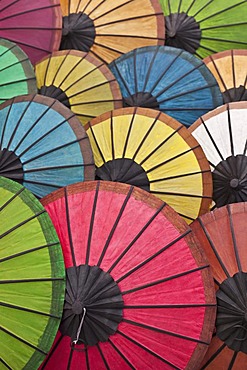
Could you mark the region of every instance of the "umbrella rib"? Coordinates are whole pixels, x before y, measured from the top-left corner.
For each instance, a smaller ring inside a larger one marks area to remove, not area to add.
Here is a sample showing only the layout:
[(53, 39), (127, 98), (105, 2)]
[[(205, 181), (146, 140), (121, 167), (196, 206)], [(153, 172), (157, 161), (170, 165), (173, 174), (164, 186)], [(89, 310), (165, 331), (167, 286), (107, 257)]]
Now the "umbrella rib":
[(223, 345), (220, 347), (218, 349), (209, 359), (201, 368), (201, 370), (202, 370), (206, 369), (209, 364), (210, 366), (210, 362), (211, 364), (215, 358), (219, 355), (226, 346), (226, 345), (224, 342)]
[(228, 127), (229, 133), (230, 143), (231, 151), (231, 155), (234, 156), (234, 146), (232, 132), (231, 122), (230, 109), (229, 104), (227, 104), (227, 111)]
[(28, 346), (31, 347), (31, 348), (36, 350), (42, 354), (46, 356), (47, 354), (48, 353), (42, 350), (36, 346), (28, 342), (22, 338), (16, 335), (5, 328), (4, 329), (1, 325), (0, 328), (0, 329), (7, 334), (23, 343)]
[(126, 138), (125, 144), (124, 145), (122, 157), (124, 158), (126, 154), (127, 148), (131, 134), (131, 133), (133, 126), (133, 125), (137, 111), (137, 107), (134, 107), (133, 113), (131, 119), (130, 123), (129, 124), (128, 132)]
[(35, 95), (34, 94), (26, 106), (18, 119), (18, 120), (15, 124), (14, 130), (13, 130), (9, 139), (8, 142), (6, 149), (9, 150), (9, 148), (14, 138), (16, 133), (19, 128), (20, 124), (21, 124), (22, 120), (30, 107), (35, 97)]
[(17, 253), (10, 255), (6, 257), (0, 259), (0, 263), (15, 258), (40, 250), (46, 248), (51, 247), (57, 245), (59, 245), (59, 242), (53, 242), (55, 243), (50, 243), (40, 246), (27, 250)]
[(178, 214), (182, 217), (191, 221), (194, 221), (196, 219), (189, 216), (177, 211)]
[(182, 0), (179, 0), (178, 9), (178, 13), (180, 13), (181, 6), (182, 4)]
[(227, 28), (233, 26), (239, 26), (246, 25), (246, 22), (240, 22), (238, 23), (228, 24), (224, 25), (214, 26), (204, 28), (200, 28), (201, 30), (202, 31), (214, 29), (223, 28)]
[[(66, 54), (62, 60), (57, 68), (56, 72), (54, 74), (52, 81), (52, 85), (54, 84), (56, 79), (59, 72), (62, 68), (62, 67), (66, 61), (70, 53), (70, 51), (69, 49), (66, 53)], [(71, 69), (68, 74), (66, 74), (64, 78), (58, 86), (59, 88), (62, 84), (70, 74), (71, 73)], [(49, 63), (46, 70), (46, 71), (48, 75), (48, 70), (50, 66), (50, 61)], [(51, 62), (52, 56), (49, 59)], [(78, 63), (76, 65), (80, 63), (80, 61), (78, 61)], [(45, 82), (47, 78), (47, 74), (46, 77)], [(46, 90), (46, 85), (45, 88)]]
[[(73, 103), (70, 103), (70, 107), (80, 106), (80, 107), (84, 105), (89, 106), (93, 104), (99, 105), (101, 103), (110, 103), (114, 104), (116, 102), (122, 102), (122, 99), (109, 99), (101, 100), (97, 99), (99, 100), (91, 101), (82, 102), (71, 104)], [(85, 114), (76, 113), (76, 116), (80, 115), (84, 116), (88, 116)], [(76, 94), (72, 96), (80, 95), (80, 93)], [(114, 110), (114, 108), (110, 108), (113, 110)], [(92, 116), (90, 117), (94, 117), (96, 116)], [(99, 113), (102, 114), (104, 113)], [(91, 90), (93, 90), (92, 88)]]
[[(87, 7), (89, 6), (92, 1), (93, 0), (88, 0), (88, 1), (85, 5), (85, 7), (80, 11), (83, 13), (85, 12)], [(82, 0), (78, 0), (77, 8), (76, 9), (75, 13), (78, 13), (79, 12), (79, 8), (81, 4)], [(69, 10), (70, 12), (71, 4), (71, 0), (69, 0)], [(99, 4), (96, 4), (98, 5), (94, 8), (93, 9), (93, 10), (99, 6)], [(100, 3), (102, 3), (106, 0), (102, 0), (102, 2)]]
[(29, 159), (24, 162), (22, 162), (23, 165), (27, 165), (26, 164), (31, 162), (44, 156), (51, 153), (66, 147), (87, 139), (87, 137), (83, 136), (85, 137), (80, 138), (64, 144), (49, 150), (50, 151), (44, 152), (34, 157)]
[(122, 336), (126, 339), (133, 343), (147, 352), (160, 360), (165, 363), (172, 367), (173, 369), (178, 370), (182, 370), (182, 369), (176, 366), (169, 361), (165, 359), (159, 355), (143, 345), (132, 338), (119, 330), (117, 330), (116, 333), (120, 334)]
[(232, 357), (231, 361), (229, 365), (228, 370), (232, 370), (234, 364), (236, 360), (238, 353), (238, 351), (235, 351)]
[(91, 245), (91, 241), (93, 232), (94, 220), (96, 211), (98, 196), (100, 184), (100, 182), (98, 181), (96, 186), (94, 200), (93, 205), (90, 222), (88, 238), (87, 243), (86, 253), (85, 264), (88, 264), (89, 262), (90, 253)]
[(2, 206), (1, 204), (0, 211), (0, 212), (7, 206), (17, 197), (25, 190), (25, 187), (20, 188), (10, 199), (8, 199)]
[[(51, 129), (49, 130), (35, 141), (30, 145), (24, 150), (20, 153), (19, 152), (19, 157), (20, 157), (28, 151), (31, 147), (35, 145), (44, 138), (51, 133), (61, 126), (66, 122), (67, 122), (75, 116), (75, 114), (72, 114), (71, 116), (59, 123)], [(55, 98), (54, 100), (50, 106), (44, 111), (32, 125), (25, 133), (22, 138), (18, 143), (16, 147), (15, 148), (15, 152), (23, 142), (24, 140), (29, 134), (33, 129), (40, 121), (52, 107), (56, 102)]]
[(168, 335), (176, 337), (182, 339), (198, 343), (206, 345), (209, 345), (210, 343), (211, 342), (206, 342), (196, 338), (191, 337), (177, 333), (172, 332), (167, 330), (161, 329), (141, 323), (124, 318), (123, 317), (122, 321), (134, 326), (141, 327), (141, 328), (157, 332), (159, 333)]
[(113, 161), (115, 158), (114, 142), (114, 136), (113, 121), (113, 115), (111, 110), (110, 115), (110, 125), (111, 141), (112, 157)]
[[(117, 25), (117, 24), (130, 21), (143, 20), (147, 18), (156, 18), (158, 14), (159, 15), (164, 15), (163, 12), (162, 13), (150, 14), (143, 15), (132, 17), (130, 17), (126, 19), (121, 19), (105, 23), (100, 24), (96, 26), (95, 25), (95, 29), (100, 31), (100, 28), (111, 25)], [(122, 37), (126, 36), (126, 35), (122, 35), (105, 33), (103, 34), (97, 34), (97, 36), (118, 36)], [(133, 37), (143, 38), (147, 38), (149, 39), (150, 37), (139, 35), (137, 36), (133, 35), (127, 35), (128, 36)], [(99, 19), (99, 16), (98, 18), (94, 18), (94, 21)], [(156, 40), (156, 36), (151, 38), (155, 38)]]
[(0, 306), (6, 307), (9, 308), (23, 311), (32, 313), (42, 315), (40, 316), (45, 316), (61, 320), (61, 316), (53, 315), (53, 314), (40, 311), (27, 308), (3, 302), (0, 301)]
[(60, 343), (64, 337), (60, 332), (58, 332), (60, 335), (59, 339), (58, 339), (54, 345), (51, 350), (46, 357), (43, 363), (42, 364), (40, 369), (44, 370), (49, 360), (54, 353), (55, 351), (58, 347)]
[(0, 58), (1, 57), (11, 51), (16, 48), (17, 50), (18, 48), (19, 47), (15, 44), (14, 44), (0, 54)]
[[(106, 80), (95, 85), (91, 85), (91, 86), (85, 89), (75, 93), (72, 95), (68, 96), (69, 98), (70, 99), (83, 93), (94, 90), (94, 89), (105, 85), (109, 85), (116, 80), (115, 79), (115, 78), (111, 80)], [(83, 80), (84, 76), (82, 78), (78, 80), (70, 86), (63, 91), (65, 92), (72, 86), (78, 82), (82, 80)], [(95, 101), (98, 102), (98, 101), (99, 100)], [(92, 71), (94, 71), (93, 69)], [(103, 101), (105, 101), (104, 99)]]
[(233, 221), (231, 209), (228, 203), (226, 206), (226, 207), (228, 214), (229, 218), (230, 228), (232, 238), (234, 249), (236, 259), (239, 271), (242, 272), (242, 268), (239, 254), (236, 237), (233, 224)]
[(125, 305), (124, 304), (123, 309), (172, 309), (189, 308), (214, 307), (217, 305), (215, 304), (204, 303), (205, 304), (168, 304), (160, 305), (162, 304), (150, 305)]
[(15, 370), (9, 366), (2, 358), (0, 358), (0, 362), (8, 369), (11, 370)]
[(195, 194), (183, 193), (174, 192), (160, 191), (150, 191), (150, 193), (155, 194), (164, 194), (177, 196), (181, 196), (195, 198), (210, 199), (213, 197), (209, 196), (199, 195)]
[(17, 0), (13, 1), (12, 3), (10, 3), (4, 7), (0, 9), (1, 13), (2, 12), (16, 3), (20, 1), (21, 0)]
[[(207, 3), (201, 8), (193, 15), (194, 18), (203, 10), (215, 0), (209, 0), (208, 3)], [(199, 23), (198, 20), (197, 23)]]
[(60, 281), (64, 281), (64, 278), (38, 278), (34, 279), (24, 279), (6, 280), (0, 280), (0, 284), (1, 284), (24, 283), (42, 282), (47, 282)]
[(85, 354), (86, 364), (87, 370), (90, 370), (89, 359), (88, 354), (88, 350), (86, 345), (85, 348)]
[(176, 279), (187, 275), (192, 274), (199, 271), (209, 268), (209, 264), (205, 265), (203, 265), (193, 269), (189, 270), (187, 270), (183, 272), (161, 279), (145, 284), (139, 286), (125, 291), (120, 292), (124, 295), (129, 294), (138, 291), (158, 285), (174, 279)]
[(3, 83), (4, 84), (0, 84), (0, 87), (3, 87), (11, 85), (16, 84), (16, 82), (25, 82), (35, 80), (35, 77), (27, 77), (29, 78), (25, 77), (27, 78), (23, 79), (16, 81), (16, 80)]
[[(213, 17), (223, 13), (238, 6), (243, 4), (246, 3), (246, 0), (244, 0), (237, 4), (235, 4), (218, 12), (214, 13), (209, 16), (205, 18), (200, 21), (197, 21), (198, 24), (199, 22), (199, 24)], [(210, 0), (212, 1), (214, 0)]]
[[(19, 13), (15, 13), (9, 16), (7, 16), (3, 18), (0, 19), (0, 21), (5, 21), (6, 19), (15, 18), (19, 16), (24, 15), (31, 13), (33, 13), (37, 11), (53, 8), (57, 7), (60, 5), (58, 4), (53, 4), (55, 5), (51, 5), (38, 8), (27, 10), (24, 11)], [(11, 4), (9, 5), (11, 5), (15, 4), (13, 3)], [(5, 27), (4, 29), (6, 29)], [(7, 29), (9, 29), (8, 27)]]
[(128, 95), (132, 96), (130, 95), (132, 95), (130, 89), (129, 91), (129, 86), (126, 82), (124, 78), (122, 76), (118, 67), (118, 65), (116, 61), (113, 61), (111, 64), (111, 70), (113, 74), (112, 68), (113, 69), (114, 66), (116, 70), (118, 75), (122, 82), (124, 86), (127, 91)]
[[(29, 58), (25, 58), (25, 59), (20, 60), (22, 59), (20, 59), (12, 64), (10, 64), (0, 70), (0, 73), (7, 70), (8, 69), (15, 66), (19, 64), (24, 64), (24, 62), (28, 62), (29, 60)], [(19, 80), (14, 80), (17, 82), (21, 82), (24, 80), (17, 81)], [(32, 78), (35, 80), (35, 77)], [(1, 58), (1, 54), (0, 56)]]
[(227, 87), (223, 78), (222, 79), (222, 75), (221, 75), (216, 63), (213, 57), (211, 56), (209, 57), (214, 66), (215, 69), (217, 73), (219, 78), (220, 78), (221, 82), (224, 87), (225, 91), (227, 91), (228, 96), (230, 97), (230, 93), (228, 92)]
[(238, 44), (245, 45), (246, 47), (247, 43), (245, 42), (234, 40), (230, 40), (217, 38), (207, 37), (203, 37), (202, 35), (201, 39), (213, 41), (217, 41), (229, 43)]
[(69, 203), (68, 205), (68, 193), (66, 185), (64, 188), (64, 198), (65, 202), (66, 218), (67, 230), (68, 232), (69, 242), (71, 253), (73, 265), (76, 266), (75, 250), (74, 250), (72, 234), (70, 224)]
[[(40, 48), (34, 45), (32, 45), (19, 41), (17, 41), (19, 45), (23, 45), (27, 47), (32, 48), (36, 50), (42, 51), (48, 53), (52, 52), (50, 51), (52, 50), (47, 50), (43, 48)], [(12, 38), (8, 38), (9, 41), (16, 42), (16, 40)]]
[[(185, 12), (188, 16), (188, 13), (191, 9), (197, 0), (192, 0), (189, 6), (189, 7)], [(171, 14), (171, 11), (170, 12)]]
[(154, 254), (149, 257), (144, 261), (139, 264), (133, 268), (116, 280), (116, 283), (120, 283), (123, 280), (130, 276), (130, 275), (138, 270), (161, 254), (169, 248), (175, 244), (179, 241), (184, 238), (190, 233), (191, 233), (191, 229), (188, 229), (182, 234), (180, 236), (173, 240), (158, 251)]
[(130, 185), (129, 190), (121, 207), (115, 222), (114, 223), (112, 228), (107, 239), (103, 248), (97, 264), (97, 266), (100, 266), (106, 253), (107, 249), (108, 248), (115, 231), (119, 223), (124, 211), (131, 196), (135, 187), (131, 186)]
[(143, 87), (143, 91), (145, 92), (147, 84), (149, 80), (152, 69), (152, 67), (155, 62), (156, 57), (159, 51), (159, 47), (156, 47), (149, 65), (148, 69), (146, 73), (145, 79)]
[[(234, 88), (236, 89), (236, 78), (235, 70), (234, 59), (233, 50), (231, 50), (231, 58), (232, 72), (233, 82)], [(234, 94), (234, 101), (236, 98), (236, 90), (235, 91)], [(246, 77), (247, 79), (247, 76)]]
[[(29, 27), (25, 26), (27, 27), (8, 27), (7, 30), (32, 30), (45, 31), (50, 30), (48, 31), (53, 31), (60, 30), (60, 28), (54, 28), (46, 27), (48, 28), (42, 27)], [(6, 28), (1, 28), (0, 26), (0, 30), (6, 30)]]
[(133, 55), (133, 67), (134, 77), (133, 75), (134, 79), (133, 77), (134, 83), (134, 94), (137, 94), (138, 90), (137, 74), (137, 70), (136, 55), (137, 54), (136, 50), (134, 50)]
[(209, 234), (206, 229), (206, 228), (203, 223), (200, 217), (198, 219), (199, 223), (201, 226), (204, 232), (205, 236), (206, 236), (211, 247), (222, 269), (227, 277), (228, 279), (230, 276), (230, 275), (223, 263), (223, 262), (213, 243), (212, 239), (211, 239)]
[(72, 346), (71, 345), (70, 352), (68, 361), (67, 368), (65, 369), (70, 370), (71, 368), (71, 364), (72, 358), (74, 354), (74, 351)]
[(211, 171), (209, 170), (201, 170), (203, 171), (199, 171), (183, 174), (172, 176), (161, 178), (153, 180), (149, 180), (150, 185), (151, 183), (155, 183), (159, 182), (164, 181), (175, 179), (185, 177), (196, 175), (204, 173), (211, 173)]
[(116, 346), (111, 340), (112, 339), (108, 338), (108, 342), (110, 343), (113, 348), (120, 356), (132, 370), (136, 370), (135, 368), (129, 361), (126, 357)]
[(98, 343), (97, 342), (96, 346), (99, 352), (102, 359), (107, 370), (110, 370), (110, 368), (103, 353), (103, 352), (100, 347)]
[(0, 239), (1, 239), (9, 234), (20, 227), (31, 221), (36, 218), (37, 218), (44, 213), (46, 213), (46, 210), (44, 209), (42, 210), (30, 217), (16, 225), (10, 229), (6, 231), (0, 235)]
[[(198, 148), (200, 148), (200, 146), (199, 144), (194, 147), (191, 147), (183, 152), (180, 153), (176, 155), (175, 156), (168, 159), (163, 162), (160, 163), (156, 165), (151, 168), (150, 168), (145, 172), (147, 173), (151, 172), (158, 168), (162, 166), (187, 154), (191, 152), (193, 152)], [(145, 158), (146, 159), (142, 160), (140, 164), (142, 165), (147, 159)]]
[[(43, 171), (56, 170), (57, 170), (69, 168), (78, 168), (82, 167), (89, 166), (93, 165), (93, 163), (87, 164), (83, 164), (83, 163), (81, 164), (77, 164), (65, 165), (59, 166), (41, 167), (33, 168), (28, 170), (28, 169), (23, 172), (28, 173)], [(24, 180), (25, 182), (25, 179)]]
[[(12, 104), (10, 104), (9, 107), (7, 114), (2, 126), (3, 127), (0, 140), (0, 148), (2, 149), (4, 137), (6, 128), (8, 121), (9, 116), (12, 108)], [(12, 99), (12, 103), (14, 100), (15, 99)]]
[[(108, 270), (107, 272), (110, 273), (112, 273), (111, 272), (121, 260), (124, 256), (131, 248), (133, 245), (140, 237), (149, 226), (163, 209), (166, 205), (166, 203), (163, 203), (156, 211), (153, 215), (146, 223), (139, 232), (129, 244), (118, 257)], [(116, 282), (118, 282), (117, 280)]]
[[(97, 147), (98, 151), (99, 152), (102, 159), (105, 164), (106, 162), (106, 160), (100, 148), (95, 136), (94, 131), (90, 122), (90, 120), (88, 123), (90, 131), (93, 137), (95, 143)], [(109, 174), (110, 176), (110, 171)]]
[(220, 156), (221, 160), (224, 160), (224, 158), (217, 146), (215, 141), (214, 140), (214, 139), (209, 130), (203, 118), (201, 116), (200, 118), (202, 123), (204, 127), (206, 132), (210, 139), (215, 149), (219, 156)]

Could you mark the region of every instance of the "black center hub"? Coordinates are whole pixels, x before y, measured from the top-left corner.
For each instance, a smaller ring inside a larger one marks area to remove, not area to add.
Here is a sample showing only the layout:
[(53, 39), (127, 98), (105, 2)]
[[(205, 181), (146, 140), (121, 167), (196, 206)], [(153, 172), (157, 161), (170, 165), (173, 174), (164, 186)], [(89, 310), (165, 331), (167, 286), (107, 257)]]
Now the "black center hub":
[(17, 155), (12, 151), (10, 151), (5, 148), (1, 150), (0, 151), (0, 176), (2, 176), (11, 179), (20, 183), (22, 183), (24, 175), (23, 171), (23, 167), (21, 162)]
[(39, 94), (51, 97), (51, 98), (59, 100), (61, 103), (70, 109), (70, 106), (69, 99), (64, 91), (58, 87), (54, 86), (55, 85), (52, 85), (48, 86), (42, 86), (40, 90), (39, 89)]
[(78, 340), (78, 344), (94, 345), (100, 342), (104, 342), (108, 340), (109, 336), (115, 333), (119, 324), (122, 320), (123, 302), (121, 291), (118, 286), (109, 273), (105, 272), (97, 266), (81, 265), (76, 267), (71, 267), (66, 270), (66, 294), (63, 315), (60, 330), (63, 334), (71, 337), (72, 342)]

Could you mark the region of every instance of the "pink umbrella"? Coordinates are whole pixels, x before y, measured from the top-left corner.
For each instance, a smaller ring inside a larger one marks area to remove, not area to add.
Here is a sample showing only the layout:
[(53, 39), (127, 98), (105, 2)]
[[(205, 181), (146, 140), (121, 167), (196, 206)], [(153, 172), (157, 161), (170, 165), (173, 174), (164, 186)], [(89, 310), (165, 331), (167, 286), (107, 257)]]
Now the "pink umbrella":
[(62, 18), (59, 0), (41, 0), (37, 1), (19, 0), (0, 0), (0, 37), (7, 39), (16, 43), (26, 52), (32, 63), (35, 63), (46, 55), (59, 48), (61, 38)]

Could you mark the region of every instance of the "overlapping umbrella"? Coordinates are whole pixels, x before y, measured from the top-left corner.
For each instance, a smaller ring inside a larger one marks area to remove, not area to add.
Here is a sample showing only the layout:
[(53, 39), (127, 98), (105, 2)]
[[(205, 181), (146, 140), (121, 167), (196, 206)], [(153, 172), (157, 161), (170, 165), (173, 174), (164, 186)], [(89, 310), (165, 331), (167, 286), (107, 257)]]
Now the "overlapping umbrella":
[(39, 365), (44, 359), (52, 344), (56, 335), (62, 314), (65, 290), (65, 275), (63, 257), (59, 241), (51, 220), (38, 200), (26, 189), (22, 185), (0, 176), (0, 262), (1, 266), (0, 283), (0, 369), (37, 369)]
[(199, 215), (208, 211), (211, 203), (212, 191), (212, 180), (208, 163), (198, 143), (188, 132), (184, 126), (165, 114), (150, 109), (136, 108), (123, 108), (100, 116), (89, 122), (86, 128), (94, 155), (97, 178), (104, 180), (128, 183), (148, 191), (160, 198), (171, 206), (189, 223)]
[(201, 369), (243, 369), (246, 367), (247, 353), (247, 320), (246, 316), (247, 304), (247, 264), (246, 241), (247, 215), (247, 203), (238, 203), (225, 206), (201, 217), (191, 225), (193, 231), (203, 246), (212, 269), (215, 283), (217, 300), (216, 333), (213, 338), (203, 362)]
[(212, 168), (213, 182), (213, 199), (218, 208), (226, 204), (247, 201), (247, 157), (246, 153), (247, 149), (247, 102), (238, 102), (230, 103), (216, 109), (198, 119), (189, 129), (192, 134), (199, 142)]
[(7, 101), (0, 106), (0, 175), (7, 177), (20, 182), (39, 197), (41, 197), (61, 187), (74, 182), (94, 179), (94, 162), (89, 140), (80, 122), (70, 110), (57, 101), (53, 99), (39, 95), (25, 95)]
[(0, 39), (0, 103), (13, 97), (18, 95), (29, 94), (33, 94), (37, 92), (36, 80), (34, 72), (32, 65), (27, 56), (15, 43), (9, 41), (4, 39)]
[(166, 45), (184, 49), (197, 56), (203, 58), (211, 54), (226, 50), (235, 49), (247, 49), (247, 41), (246, 37), (247, 31), (247, 2), (244, 0), (226, 0), (228, 1), (217, 0), (159, 0), (164, 12), (166, 29)]
[(37, 84), (40, 94), (52, 97), (57, 99), (72, 110), (78, 117), (83, 124), (92, 118), (105, 112), (122, 106), (122, 96), (117, 82), (114, 76), (105, 64), (101, 62), (96, 58), (86, 53), (73, 50), (67, 50), (54, 53), (37, 64), (35, 68), (37, 80)]
[(125, 53), (135, 48), (150, 45), (163, 45), (165, 36), (164, 19), (161, 7), (158, 1), (154, 0), (119, 0), (115, 2), (111, 0), (69, 0), (61, 0), (61, 4), (63, 15), (63, 31), (62, 36), (61, 49), (74, 49), (92, 53), (104, 62), (109, 63), (120, 55)]
[(7, 39), (16, 43), (21, 47), (28, 56), (33, 64), (35, 63), (46, 55), (54, 51), (59, 49), (61, 39), (62, 27), (62, 17), (59, 0), (41, 0), (37, 1), (17, 0), (1, 0), (0, 5), (0, 37)]
[(216, 80), (204, 63), (189, 53), (182, 50), (165, 46), (152, 46), (137, 49), (126, 54), (114, 61), (109, 66), (119, 84), (122, 93), (125, 106), (138, 106), (156, 109), (168, 114), (187, 126), (191, 124), (201, 115), (215, 108), (223, 103), (222, 95)]
[(204, 62), (213, 74), (215, 77), (220, 87), (221, 91), (223, 95), (224, 102), (227, 103), (234, 101), (247, 101), (247, 50), (228, 50), (215, 54), (211, 55), (204, 59)]
[(130, 369), (186, 369), (193, 368), (199, 364), (210, 340), (214, 323), (215, 301), (213, 284), (208, 264), (204, 259), (202, 251), (194, 238), (189, 227), (171, 208), (160, 200), (142, 190), (129, 185), (109, 182), (87, 182), (71, 185), (47, 196), (42, 201), (52, 220), (61, 241), (67, 272), (66, 295), (62, 323), (53, 347), (41, 369)]

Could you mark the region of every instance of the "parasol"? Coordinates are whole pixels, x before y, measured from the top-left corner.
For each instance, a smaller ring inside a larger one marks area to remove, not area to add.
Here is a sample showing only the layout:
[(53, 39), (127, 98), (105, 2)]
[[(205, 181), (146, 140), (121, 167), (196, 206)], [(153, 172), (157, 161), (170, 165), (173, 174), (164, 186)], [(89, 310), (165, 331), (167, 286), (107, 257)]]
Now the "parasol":
[(192, 229), (203, 245), (211, 266), (215, 282), (217, 301), (216, 333), (213, 338), (203, 362), (201, 369), (245, 369), (247, 357), (247, 319), (246, 315), (247, 307), (247, 265), (246, 242), (247, 214), (247, 203), (243, 202), (222, 207), (201, 217), (191, 225)]
[(37, 1), (17, 0), (1, 0), (0, 9), (0, 37), (5, 38), (18, 44), (28, 56), (33, 64), (46, 55), (59, 48), (61, 39), (62, 17), (59, 0), (41, 0)]
[(41, 197), (61, 187), (74, 182), (94, 179), (94, 168), (93, 157), (89, 141), (85, 131), (76, 117), (70, 110), (54, 99), (37, 95), (27, 95), (18, 97), (7, 101), (0, 106), (0, 175), (17, 181), (21, 183), (39, 197)]
[(238, 101), (247, 100), (247, 50), (228, 50), (210, 56), (204, 59), (204, 62), (213, 74), (218, 82), (220, 88), (223, 95), (224, 102), (228, 103), (232, 101)]
[(61, 5), (63, 16), (63, 24), (62, 39), (60, 49), (74, 49), (91, 53), (103, 61), (109, 63), (120, 55), (125, 53), (135, 48), (151, 45), (163, 45), (165, 37), (164, 18), (159, 2), (155, 0), (119, 0), (115, 2), (111, 0), (69, 0), (61, 0)]
[(226, 0), (228, 1), (217, 0), (159, 0), (165, 16), (166, 34), (165, 44), (171, 46), (184, 49), (191, 53), (203, 58), (211, 54), (226, 50), (235, 49), (243, 49), (247, 48), (247, 5), (246, 0)]
[(0, 176), (0, 261), (1, 265), (0, 284), (0, 369), (37, 369), (51, 347), (57, 332), (61, 319), (64, 301), (65, 275), (63, 257), (60, 244), (51, 220), (38, 200), (26, 189), (22, 185)]
[(213, 199), (217, 207), (232, 203), (247, 201), (247, 157), (246, 153), (247, 147), (247, 102), (234, 102), (225, 105), (201, 117), (191, 126), (189, 130), (198, 141), (202, 148), (212, 168), (213, 182)]
[(115, 78), (106, 65), (94, 57), (86, 53), (72, 50), (56, 52), (45, 58), (35, 66), (37, 82), (40, 94), (49, 96), (59, 100), (66, 106), (70, 108), (78, 117), (83, 124), (92, 118), (107, 111), (117, 108), (122, 107), (122, 96)]
[(36, 80), (33, 68), (27, 56), (16, 44), (4, 39), (0, 39), (0, 103), (1, 103), (15, 96), (20, 95), (35, 93), (37, 92)]
[(184, 126), (168, 116), (155, 110), (134, 107), (119, 109), (102, 115), (94, 119), (85, 126), (93, 151), (96, 168), (97, 179), (128, 183), (142, 188), (157, 196), (174, 208), (189, 223), (199, 215), (208, 211), (212, 200), (212, 181), (209, 165), (198, 143), (188, 132)]
[(178, 49), (165, 46), (150, 46), (134, 50), (112, 62), (109, 66), (118, 81), (123, 96), (124, 106), (138, 106), (156, 109), (168, 114), (187, 126), (191, 124), (201, 115), (215, 108), (223, 103), (222, 95), (216, 80), (204, 63), (189, 53)]
[(55, 344), (43, 365), (42, 369), (135, 369), (180, 369), (191, 368), (200, 362), (210, 340), (214, 324), (215, 302), (213, 283), (208, 265), (188, 226), (173, 210), (159, 199), (140, 189), (124, 184), (103, 181), (80, 183), (66, 187), (45, 197), (42, 201), (54, 224), (62, 245), (67, 274), (66, 296), (63, 317)]

